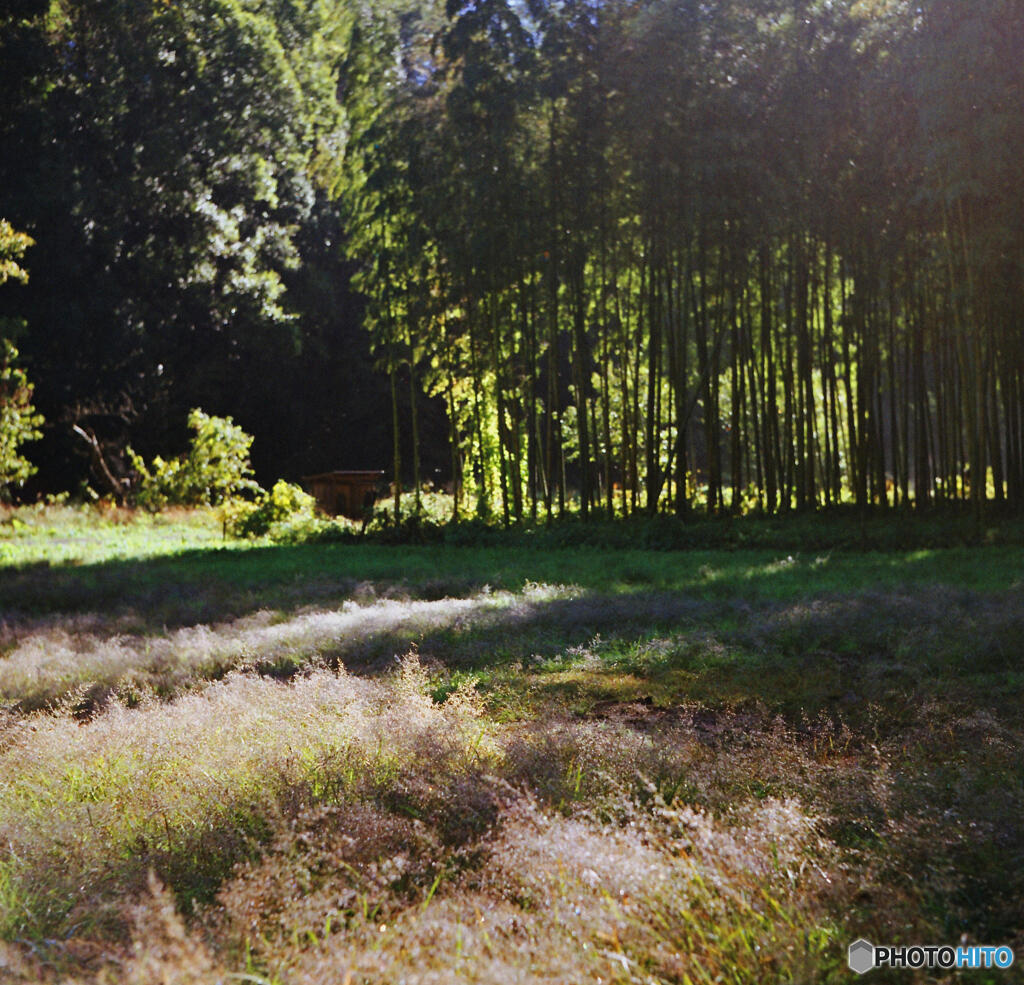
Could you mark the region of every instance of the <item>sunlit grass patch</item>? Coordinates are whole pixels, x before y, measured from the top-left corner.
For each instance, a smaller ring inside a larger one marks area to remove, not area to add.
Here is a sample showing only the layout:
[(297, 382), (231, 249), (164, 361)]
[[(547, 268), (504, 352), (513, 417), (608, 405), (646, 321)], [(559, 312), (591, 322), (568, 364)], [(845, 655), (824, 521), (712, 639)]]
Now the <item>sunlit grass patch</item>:
[(176, 509), (157, 514), (121, 508), (103, 503), (94, 506), (40, 506), (11, 509), (0, 507), (0, 566), (15, 566), (42, 563), (50, 565), (82, 565), (122, 559), (154, 557), (193, 549), (220, 546), (223, 542), (222, 524), (215, 511), (210, 509)]
[[(263, 609), (294, 610), (310, 604), (333, 605), (354, 597), (361, 584), (382, 596), (433, 599), (477, 594), (489, 585), (493, 590), (522, 591), (531, 583), (576, 584), (584, 591), (612, 597), (654, 593), (685, 594), (693, 600), (726, 601), (740, 597), (748, 602), (795, 601), (821, 594), (904, 589), (944, 584), (974, 591), (999, 591), (1023, 584), (1024, 556), (1020, 547), (957, 548), (874, 553), (764, 549), (635, 550), (636, 539), (627, 538), (614, 551), (582, 546), (571, 549), (537, 549), (526, 536), (505, 546), (460, 547), (448, 545), (390, 547), (372, 543), (275, 546), (222, 540), (218, 519), (207, 511), (152, 514), (115, 510), (36, 507), (0, 513), (0, 589), (8, 616), (36, 617), (54, 614), (102, 612), (111, 617), (130, 614), (149, 629), (225, 621)], [(827, 528), (828, 517), (814, 521)]]
[(87, 711), (115, 692), (134, 701), (147, 694), (169, 698), (197, 683), (217, 679), (234, 670), (250, 670), (282, 678), (319, 665), (348, 665), (377, 672), (418, 642), (429, 640), (431, 649), (479, 651), (483, 644), (473, 642), (480, 633), (490, 642), (534, 618), (536, 609), (559, 598), (572, 597), (573, 588), (531, 586), (525, 593), (489, 592), (469, 598), (430, 601), (371, 599), (364, 604), (346, 602), (335, 609), (316, 608), (296, 613), (263, 612), (222, 624), (185, 627), (156, 636), (117, 632), (118, 620), (104, 634), (102, 620), (77, 618), (31, 622), (25, 630), (8, 629), (8, 650), (0, 660), (0, 697), (29, 710), (62, 701)]
[(6, 729), (0, 761), (0, 837), (10, 851), (0, 864), (0, 881), (5, 886), (0, 921), (2, 936), (45, 935), (82, 922), (98, 926), (117, 919), (117, 903), (124, 893), (139, 890), (151, 865), (172, 885), (181, 900), (208, 898), (232, 866), (267, 837), (275, 817), (305, 803), (321, 803), (393, 789), (401, 776), (425, 762), (454, 774), (485, 761), (490, 752), (484, 725), (470, 720), (465, 701), (436, 706), (425, 693), (420, 673), (411, 668), (379, 684), (321, 671), (288, 686), (240, 675), (167, 705), (151, 703), (132, 709), (116, 704), (85, 726), (66, 715), (30, 717)]

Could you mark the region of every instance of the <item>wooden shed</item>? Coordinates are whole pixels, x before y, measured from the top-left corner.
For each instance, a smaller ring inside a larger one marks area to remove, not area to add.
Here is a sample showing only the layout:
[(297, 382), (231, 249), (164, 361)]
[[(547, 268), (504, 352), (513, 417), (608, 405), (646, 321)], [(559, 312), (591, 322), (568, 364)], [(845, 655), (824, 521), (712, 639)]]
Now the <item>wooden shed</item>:
[(355, 519), (362, 518), (366, 510), (372, 507), (377, 497), (377, 490), (384, 477), (384, 471), (369, 470), (355, 471), (338, 470), (304, 477), (303, 483), (315, 498), (318, 506), (324, 512), (331, 515), (340, 515)]

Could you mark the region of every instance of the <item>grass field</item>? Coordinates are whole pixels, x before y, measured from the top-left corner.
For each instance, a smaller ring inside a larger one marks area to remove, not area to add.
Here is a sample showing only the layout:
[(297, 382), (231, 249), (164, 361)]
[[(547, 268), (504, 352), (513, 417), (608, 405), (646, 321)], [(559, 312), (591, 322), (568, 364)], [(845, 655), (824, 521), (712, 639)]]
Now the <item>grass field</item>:
[[(326, 544), (289, 547), (225, 542), (213, 514), (144, 515), (52, 507), (0, 515), (0, 982), (513, 983), (849, 982), (845, 947), (859, 935), (878, 943), (1015, 944), (1024, 963), (1024, 547), (992, 546), (874, 553), (767, 549), (672, 551)], [(991, 983), (1022, 980), (1017, 968), (950, 975), (875, 971), (866, 981)]]

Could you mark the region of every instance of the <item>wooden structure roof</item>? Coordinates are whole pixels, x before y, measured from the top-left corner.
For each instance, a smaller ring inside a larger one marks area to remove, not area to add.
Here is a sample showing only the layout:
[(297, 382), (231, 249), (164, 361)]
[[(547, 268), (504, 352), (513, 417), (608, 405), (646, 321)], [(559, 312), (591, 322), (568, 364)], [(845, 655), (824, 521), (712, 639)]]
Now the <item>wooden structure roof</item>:
[(371, 509), (377, 497), (377, 491), (386, 473), (379, 470), (336, 470), (303, 477), (303, 483), (315, 498), (320, 509), (330, 515), (340, 515), (355, 519), (362, 518), (367, 509)]

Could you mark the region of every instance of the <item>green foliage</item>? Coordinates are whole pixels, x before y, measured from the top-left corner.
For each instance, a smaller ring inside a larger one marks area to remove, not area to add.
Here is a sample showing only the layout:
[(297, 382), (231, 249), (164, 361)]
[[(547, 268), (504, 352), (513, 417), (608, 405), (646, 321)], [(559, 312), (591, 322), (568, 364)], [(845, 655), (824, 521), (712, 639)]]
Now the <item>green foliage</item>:
[[(991, 498), (1024, 505), (1020, 400), (1023, 362), (1017, 319), (1022, 291), (1020, 90), (1024, 8), (1012, 0), (928, 0), (697, 2), (693, 0), (378, 0), (180, 0), (19, 0), (0, 20), (0, 145), (0, 189), (46, 246), (46, 282), (22, 314), (45, 311), (60, 290), (62, 326), (25, 342), (26, 353), (65, 405), (144, 407), (146, 393), (183, 410), (289, 353), (290, 330), (304, 334), (306, 364), (284, 364), (273, 380), (287, 382), (289, 422), (263, 392), (234, 398), (261, 402), (282, 446), (299, 430), (291, 421), (352, 416), (326, 413), (328, 369), (313, 382), (302, 369), (347, 357), (348, 339), (332, 329), (356, 321), (324, 284), (353, 284), (372, 348), (391, 385), (396, 519), (403, 478), (419, 484), (420, 451), (455, 477), (460, 510), (531, 522), (565, 512), (710, 511), (813, 509), (855, 499), (859, 506)], [(22, 276), (16, 255), (27, 241), (0, 225), (0, 278)], [(435, 412), (416, 414), (420, 390), (444, 405), (450, 430), (443, 450)], [(316, 329), (290, 313), (304, 286)]]
[(324, 521), (290, 529), (287, 539), (290, 544), (352, 539), (358, 531), (364, 540), (382, 544), (443, 544), (453, 547), (488, 547), (537, 551), (584, 548), (618, 551), (641, 549), (662, 552), (709, 550), (765, 549), (793, 552), (807, 551), (884, 552), (1024, 544), (1024, 525), (1010, 513), (981, 524), (966, 510), (945, 510), (924, 514), (901, 511), (872, 514), (847, 505), (816, 513), (776, 516), (753, 512), (736, 516), (694, 512), (685, 520), (667, 513), (584, 519), (576, 512), (544, 523), (513, 523), (506, 527), (494, 516), (489, 522), (471, 514), (453, 518), (453, 499), (448, 493), (422, 493), (420, 512), (416, 511), (412, 495), (403, 495), (401, 517), (396, 525), (389, 503), (379, 504), (365, 529)]
[(169, 505), (219, 505), (234, 497), (246, 494), (257, 494), (262, 490), (253, 479), (249, 455), (253, 439), (229, 417), (215, 417), (195, 408), (189, 415), (188, 424), (195, 433), (188, 453), (167, 461), (157, 455), (149, 467), (130, 447), (127, 454), (139, 476), (136, 493), (137, 503), (149, 509), (160, 509)]
[[(285, 299), (286, 281), (298, 268), (322, 187), (345, 142), (337, 101), (337, 63), (349, 18), (340, 0), (300, 3), (269, 0), (187, 0), (171, 3), (142, 0), (19, 0), (14, 17), (0, 12), (0, 144), (0, 214), (12, 214), (39, 239), (38, 278), (17, 298), (15, 314), (48, 328), (23, 343), (26, 354), (46, 369), (51, 399), (103, 416), (106, 436), (119, 420), (134, 426), (156, 396), (182, 412), (230, 386), (225, 377), (271, 344), (294, 355), (295, 317)], [(16, 266), (0, 254), (0, 269), (18, 277)], [(53, 296), (60, 296), (60, 318), (50, 315)], [(0, 226), (0, 252), (8, 230)]]
[[(12, 342), (4, 338), (0, 340), (0, 499), (8, 498), (11, 484), (20, 484), (35, 472), (35, 468), (19, 452), (21, 445), (42, 437), (38, 429), (43, 424), (43, 417), (36, 412), (32, 402), (33, 389), (24, 371), (15, 365), (19, 354)], [(16, 230), (4, 219), (0, 219), (0, 286), (10, 279), (25, 283), (28, 275), (18, 262), (33, 241), (29, 236)]]
[[(357, 231), (348, 241), (367, 300), (363, 319), (388, 371), (447, 403), (453, 469), (471, 510), (537, 520), (576, 498), (581, 512), (673, 508), (676, 512), (810, 509), (855, 500), (860, 506), (990, 498), (1024, 504), (1016, 403), (1020, 390), (1020, 244), (1020, 160), (1024, 139), (1014, 97), (1021, 87), (1022, 8), (1005, 0), (978, 0), (967, 14), (957, 1), (861, 3), (530, 2), (447, 3), (427, 58), (420, 55), (419, 28), (438, 7), (423, 1), (404, 19), (391, 2), (362, 37), (359, 83), (346, 93), (352, 123), (346, 165), (354, 173), (341, 198)], [(877, 399), (888, 403), (885, 429), (866, 426), (878, 418)], [(974, 395), (959, 408), (954, 393)]]
[(255, 502), (235, 499), (225, 504), (223, 508), (225, 531), (239, 537), (253, 537), (267, 535), (275, 525), (313, 520), (316, 500), (298, 486), (279, 479), (269, 492), (260, 492)]
[[(417, 498), (413, 492), (407, 492), (403, 494), (399, 519), (400, 523), (419, 521), (439, 526), (449, 522), (453, 515), (454, 502), (451, 495), (425, 488)], [(383, 500), (375, 505), (368, 530), (382, 529), (395, 524), (394, 511), (389, 501)]]
[(27, 248), (34, 242), (29, 236), (14, 229), (6, 219), (0, 219), (0, 285), (4, 284), (9, 278), (24, 282), (28, 279), (24, 269), (18, 263)]
[(33, 386), (29, 383), (25, 372), (15, 365), (19, 352), (10, 341), (3, 338), (0, 342), (0, 498), (5, 498), (11, 485), (23, 483), (36, 469), (20, 453), (21, 446), (42, 436), (38, 429), (43, 422), (42, 416), (36, 413), (32, 401)]

